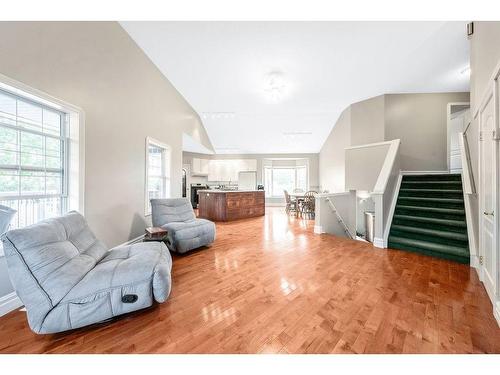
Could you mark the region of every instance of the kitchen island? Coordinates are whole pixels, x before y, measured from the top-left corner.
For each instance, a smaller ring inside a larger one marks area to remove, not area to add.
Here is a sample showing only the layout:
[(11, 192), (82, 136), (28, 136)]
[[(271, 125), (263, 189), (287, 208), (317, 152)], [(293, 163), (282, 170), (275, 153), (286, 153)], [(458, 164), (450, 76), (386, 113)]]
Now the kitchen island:
[(200, 190), (198, 192), (199, 197), (198, 212), (198, 217), (216, 221), (229, 221), (265, 215), (265, 192), (261, 190)]

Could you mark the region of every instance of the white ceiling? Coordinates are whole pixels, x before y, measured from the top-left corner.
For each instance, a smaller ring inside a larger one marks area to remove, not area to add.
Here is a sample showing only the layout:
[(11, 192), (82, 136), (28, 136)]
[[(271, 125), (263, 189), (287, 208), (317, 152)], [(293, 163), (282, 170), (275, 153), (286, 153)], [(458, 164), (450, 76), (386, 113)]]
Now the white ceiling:
[[(465, 22), (121, 22), (123, 27), (200, 115), (213, 145), (217, 153), (313, 153), (318, 152), (340, 114), (349, 104), (374, 96), (386, 93), (469, 91), (469, 45), (465, 33)], [(270, 100), (265, 84), (270, 72), (280, 72), (285, 83), (285, 93), (279, 101)]]

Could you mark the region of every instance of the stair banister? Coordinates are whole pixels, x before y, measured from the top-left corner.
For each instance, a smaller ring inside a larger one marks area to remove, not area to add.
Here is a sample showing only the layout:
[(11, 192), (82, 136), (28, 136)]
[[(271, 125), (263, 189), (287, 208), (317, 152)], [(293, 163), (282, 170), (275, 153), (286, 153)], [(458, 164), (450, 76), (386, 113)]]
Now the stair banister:
[(338, 223), (340, 224), (348, 238), (353, 239), (356, 237), (351, 233), (349, 229), (345, 223), (342, 217), (335, 206), (332, 200), (328, 197), (327, 196), (326, 200), (335, 216), (336, 216)]
[(389, 235), (391, 216), (394, 209), (394, 198), (398, 193), (398, 187), (400, 170), (399, 153), (400, 139), (394, 139), (391, 143), (375, 185), (371, 195), (375, 203), (375, 231), (374, 246), (382, 248), (387, 247), (387, 240)]

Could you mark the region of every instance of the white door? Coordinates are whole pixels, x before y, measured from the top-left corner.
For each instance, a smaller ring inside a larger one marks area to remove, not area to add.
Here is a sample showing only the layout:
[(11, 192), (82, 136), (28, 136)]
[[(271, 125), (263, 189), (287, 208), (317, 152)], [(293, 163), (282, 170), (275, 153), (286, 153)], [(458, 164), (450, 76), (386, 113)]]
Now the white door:
[(496, 281), (497, 266), (496, 262), (497, 230), (497, 220), (498, 212), (495, 210), (497, 202), (496, 195), (497, 190), (496, 181), (496, 170), (497, 166), (496, 149), (496, 142), (493, 137), (493, 133), (495, 128), (494, 99), (492, 94), (490, 98), (480, 110), (479, 116), (480, 142), (480, 185), (481, 189), (480, 200), (480, 261), (480, 265), (482, 280), (491, 299), (494, 301), (496, 294)]
[(469, 109), (465, 109), (461, 111), (452, 115), (450, 120), (449, 133), (449, 153), (450, 151), (449, 160), (449, 169), (450, 173), (462, 173), (462, 166), (460, 148), (459, 138), (459, 134), (464, 132), (467, 125), (470, 120), (470, 113)]

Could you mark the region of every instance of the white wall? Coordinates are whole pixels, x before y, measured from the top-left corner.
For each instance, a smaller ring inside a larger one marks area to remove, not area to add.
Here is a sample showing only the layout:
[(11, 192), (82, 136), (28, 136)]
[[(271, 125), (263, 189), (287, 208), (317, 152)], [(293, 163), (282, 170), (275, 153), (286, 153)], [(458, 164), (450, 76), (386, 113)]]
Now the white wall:
[(345, 180), (346, 190), (358, 190), (370, 192), (374, 190), (377, 180), (385, 160), (390, 144), (386, 143), (377, 143), (370, 146), (347, 148), (345, 151), (345, 166), (346, 170), (345, 175)]
[(500, 22), (496, 21), (481, 21), (483, 22), (474, 21), (474, 32), (470, 40), (471, 93), (471, 101), (472, 115), (474, 115), (478, 108), (487, 84), (495, 67), (500, 62)]
[(385, 95), (381, 95), (360, 102), (354, 103), (350, 106), (351, 116), (351, 146), (361, 145), (379, 142), (385, 140), (385, 114), (384, 110), (385, 106)]
[[(81, 108), (85, 111), (86, 158), (85, 163), (85, 214), (92, 229), (108, 246), (115, 246), (143, 233), (150, 220), (144, 213), (145, 137), (150, 136), (172, 146), (172, 183), (171, 190), (174, 196), (181, 196), (182, 136), (184, 131), (208, 148), (212, 147), (198, 115), (119, 25), (115, 22), (0, 22), (0, 73)], [(5, 270), (0, 262), (0, 274), (5, 274)]]
[(400, 154), (401, 169), (408, 170), (446, 171), (448, 158), (447, 151), (447, 104), (453, 102), (469, 102), (469, 93), (426, 93), (422, 94), (393, 94), (385, 95), (385, 134), (386, 140), (401, 139)]
[(321, 191), (327, 190), (331, 193), (345, 192), (345, 148), (351, 146), (351, 117), (350, 106), (343, 111), (323, 145), (320, 151), (319, 158), (319, 183)]

